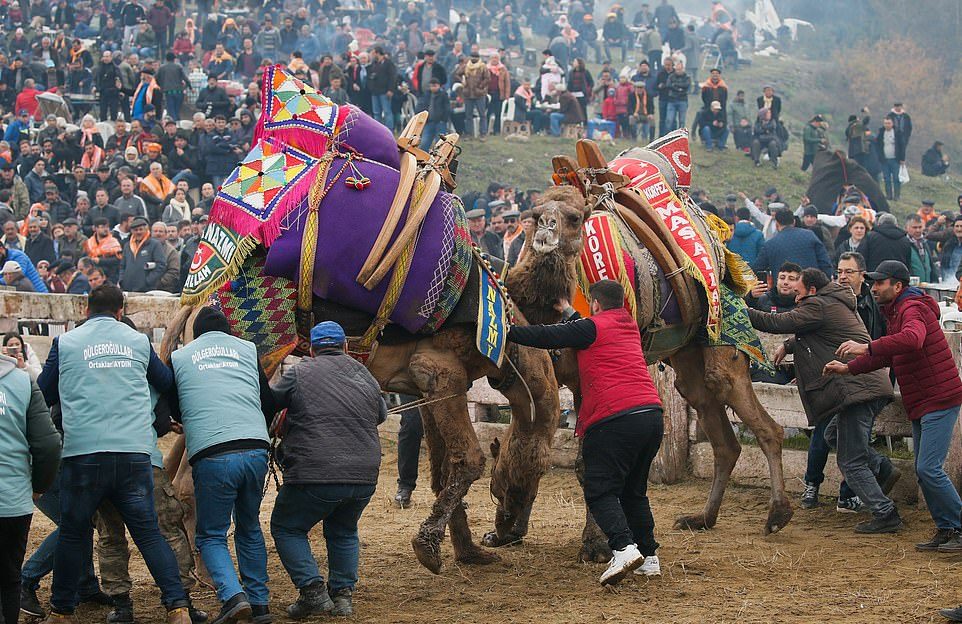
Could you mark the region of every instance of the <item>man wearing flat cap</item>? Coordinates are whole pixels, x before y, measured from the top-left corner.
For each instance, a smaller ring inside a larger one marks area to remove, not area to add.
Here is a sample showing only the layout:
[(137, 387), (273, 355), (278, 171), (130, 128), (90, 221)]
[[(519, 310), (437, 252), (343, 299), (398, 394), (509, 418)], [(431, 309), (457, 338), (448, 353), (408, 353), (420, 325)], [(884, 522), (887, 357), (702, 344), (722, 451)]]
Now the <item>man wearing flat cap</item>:
[(130, 235), (124, 243), (120, 279), (120, 285), (127, 292), (145, 292), (158, 289), (159, 282), (166, 270), (166, 254), (161, 242), (150, 237), (148, 221), (144, 218), (139, 216), (133, 219), (130, 226)]
[(477, 208), (466, 212), (469, 230), (471, 234), (472, 240), (481, 250), (491, 256), (503, 259), (504, 253), (500, 237), (496, 234), (486, 229), (485, 209), (481, 208)]
[[(284, 477), (271, 518), (271, 533), (281, 561), (299, 592), (299, 598), (286, 609), (293, 620), (321, 614), (350, 615), (352, 611), (352, 593), (358, 578), (359, 542), (357, 526), (359, 518), (375, 492), (381, 455), (377, 426), (385, 420), (387, 412), (378, 383), (364, 366), (346, 354), (344, 330), (335, 322), (323, 321), (310, 330), (311, 355), (286, 370), (273, 389), (278, 409), (288, 408), (284, 423), (279, 427), (282, 440), (278, 448), (278, 457)], [(322, 575), (312, 552), (308, 535), (321, 522), (327, 542), (328, 576)]]

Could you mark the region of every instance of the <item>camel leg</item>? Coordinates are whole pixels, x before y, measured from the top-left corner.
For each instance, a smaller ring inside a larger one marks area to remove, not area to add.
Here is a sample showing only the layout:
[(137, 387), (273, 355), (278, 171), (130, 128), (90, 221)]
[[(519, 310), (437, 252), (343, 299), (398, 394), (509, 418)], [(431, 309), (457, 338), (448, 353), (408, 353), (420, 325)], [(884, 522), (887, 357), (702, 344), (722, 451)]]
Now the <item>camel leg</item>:
[[(471, 564), (485, 564), (497, 561), (497, 557), (485, 552), (473, 543), (464, 505), (460, 504), (455, 507), (448, 524), (456, 561)], [(422, 416), (423, 425), (431, 462), (431, 487), (436, 496), (442, 491), (447, 478), (447, 464), (443, 461), (445, 456), (444, 441), (431, 414), (427, 413)]]
[[(468, 386), (467, 374), (463, 364), (453, 352), (430, 351), (413, 355), (410, 364), (411, 375), (426, 399), (440, 399), (451, 395), (455, 396), (424, 407), (429, 413), (444, 443), (443, 479), (430, 515), (422, 524), (417, 534), (412, 540), (412, 545), (419, 562), (435, 574), (441, 570), (440, 545), (444, 536), (445, 528), (473, 482), (482, 475), (485, 462), (479, 443), (468, 416), (465, 390)], [(470, 531), (465, 518), (463, 525), (455, 521), (461, 548), (467, 549), (470, 542)], [(433, 456), (443, 449), (428, 447)], [(436, 465), (437, 458), (432, 456), (432, 466)]]
[(730, 423), (724, 405), (719, 397), (723, 396), (723, 387), (706, 374), (706, 367), (703, 350), (696, 347), (689, 347), (672, 356), (671, 363), (678, 373), (675, 384), (678, 391), (696, 411), (699, 425), (707, 436), (712, 446), (714, 459), (714, 469), (713, 480), (709, 496), (702, 513), (682, 516), (676, 519), (674, 527), (693, 530), (711, 528), (715, 525), (723, 496), (741, 449)]
[(793, 515), (793, 510), (785, 491), (782, 461), (783, 428), (775, 422), (760, 403), (752, 387), (745, 355), (738, 353), (739, 359), (736, 365), (744, 367), (745, 374), (734, 375), (727, 397), (727, 403), (736, 413), (741, 421), (753, 432), (768, 462), (770, 471), (771, 493), (769, 512), (764, 531), (766, 535), (785, 527)]
[(557, 384), (552, 371), (550, 359), (544, 352), (530, 349), (518, 349), (517, 369), (524, 377), (498, 389), (510, 402), (512, 413), (512, 423), (504, 443), (499, 445), (498, 458), (492, 471), (491, 492), (499, 501), (495, 519), (495, 531), (486, 534), (482, 542), (485, 546), (498, 547), (519, 543), (527, 532), (530, 515), (542, 477), (550, 466), (550, 446), (559, 422), (560, 406)]

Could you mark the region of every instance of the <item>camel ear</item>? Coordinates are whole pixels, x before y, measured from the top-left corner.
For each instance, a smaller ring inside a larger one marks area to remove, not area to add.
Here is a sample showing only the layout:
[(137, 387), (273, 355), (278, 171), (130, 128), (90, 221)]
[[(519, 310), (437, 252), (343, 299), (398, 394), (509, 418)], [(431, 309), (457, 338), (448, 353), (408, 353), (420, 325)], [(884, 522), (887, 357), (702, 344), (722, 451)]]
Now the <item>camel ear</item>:
[(492, 457), (496, 459), (499, 457), (501, 445), (499, 439), (496, 437), (490, 445), (490, 449)]

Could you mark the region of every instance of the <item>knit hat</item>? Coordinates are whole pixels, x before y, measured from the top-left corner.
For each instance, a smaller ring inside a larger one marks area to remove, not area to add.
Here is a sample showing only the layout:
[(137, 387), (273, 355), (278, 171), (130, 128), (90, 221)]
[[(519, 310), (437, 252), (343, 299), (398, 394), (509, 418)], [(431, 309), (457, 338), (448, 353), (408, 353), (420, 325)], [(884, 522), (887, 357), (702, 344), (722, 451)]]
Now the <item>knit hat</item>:
[(230, 333), (229, 323), (226, 317), (221, 311), (211, 307), (204, 307), (198, 314), (194, 322), (193, 329), (195, 337), (211, 331), (219, 331), (225, 333)]
[(331, 321), (324, 321), (314, 326), (311, 330), (310, 335), (311, 346), (320, 349), (341, 347), (346, 341), (345, 333), (343, 329), (338, 323)]

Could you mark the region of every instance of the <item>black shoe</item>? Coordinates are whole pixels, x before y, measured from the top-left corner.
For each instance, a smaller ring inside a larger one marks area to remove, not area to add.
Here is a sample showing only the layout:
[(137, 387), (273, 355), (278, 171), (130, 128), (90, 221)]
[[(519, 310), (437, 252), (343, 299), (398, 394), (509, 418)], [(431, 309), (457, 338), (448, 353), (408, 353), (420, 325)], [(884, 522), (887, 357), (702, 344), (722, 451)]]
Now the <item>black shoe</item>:
[(81, 604), (94, 604), (102, 606), (113, 606), (114, 603), (112, 598), (101, 590), (95, 593), (81, 598), (80, 601)]
[(958, 530), (952, 530), (952, 537), (937, 547), (938, 552), (943, 553), (951, 553), (953, 554), (962, 553), (962, 533)]
[(195, 608), (191, 603), (188, 608), (189, 616), (192, 624), (205, 624), (209, 618), (209, 614), (205, 611)]
[(40, 619), (45, 617), (46, 613), (40, 604), (35, 590), (30, 589), (24, 584), (21, 589), (20, 602), (20, 610), (24, 615)]
[(903, 523), (896, 509), (882, 517), (874, 517), (870, 520), (862, 522), (856, 525), (855, 532), (862, 534), (871, 534), (894, 533), (903, 528)]
[(108, 624), (134, 624), (133, 607), (132, 601), (127, 593), (111, 597), (114, 607), (108, 614), (106, 620)]
[(954, 538), (958, 541), (958, 531), (951, 529), (937, 529), (932, 537), (927, 541), (915, 544), (915, 549), (920, 552), (929, 551), (939, 551), (941, 546), (949, 542)]
[(878, 475), (876, 479), (884, 495), (888, 495), (901, 476), (900, 470), (889, 460), (885, 458), (880, 466)]
[(811, 509), (816, 507), (820, 504), (818, 498), (819, 492), (819, 485), (814, 483), (805, 482), (805, 488), (800, 500), (800, 506), (805, 509)]
[(251, 621), (255, 624), (272, 624), (273, 619), (269, 611), (269, 605), (251, 605), (252, 617)]
[(330, 614), (334, 616), (349, 616), (353, 614), (352, 601), (352, 597), (353, 591), (348, 588), (344, 588), (334, 593), (332, 596), (334, 607)]
[(405, 487), (399, 487), (394, 500), (395, 506), (401, 509), (407, 509), (411, 504), (411, 498), (413, 490)]
[(245, 593), (242, 592), (237, 594), (224, 603), (217, 617), (210, 624), (233, 624), (236, 622), (250, 619), (252, 613), (252, 609)]
[(939, 612), (941, 616), (953, 622), (962, 622), (962, 605), (953, 609), (944, 609)]
[(319, 615), (331, 612), (335, 606), (328, 593), (325, 583), (321, 582), (317, 582), (300, 589), (300, 594), (296, 602), (288, 606), (287, 611), (288, 616), (293, 619), (302, 619), (312, 615)]

